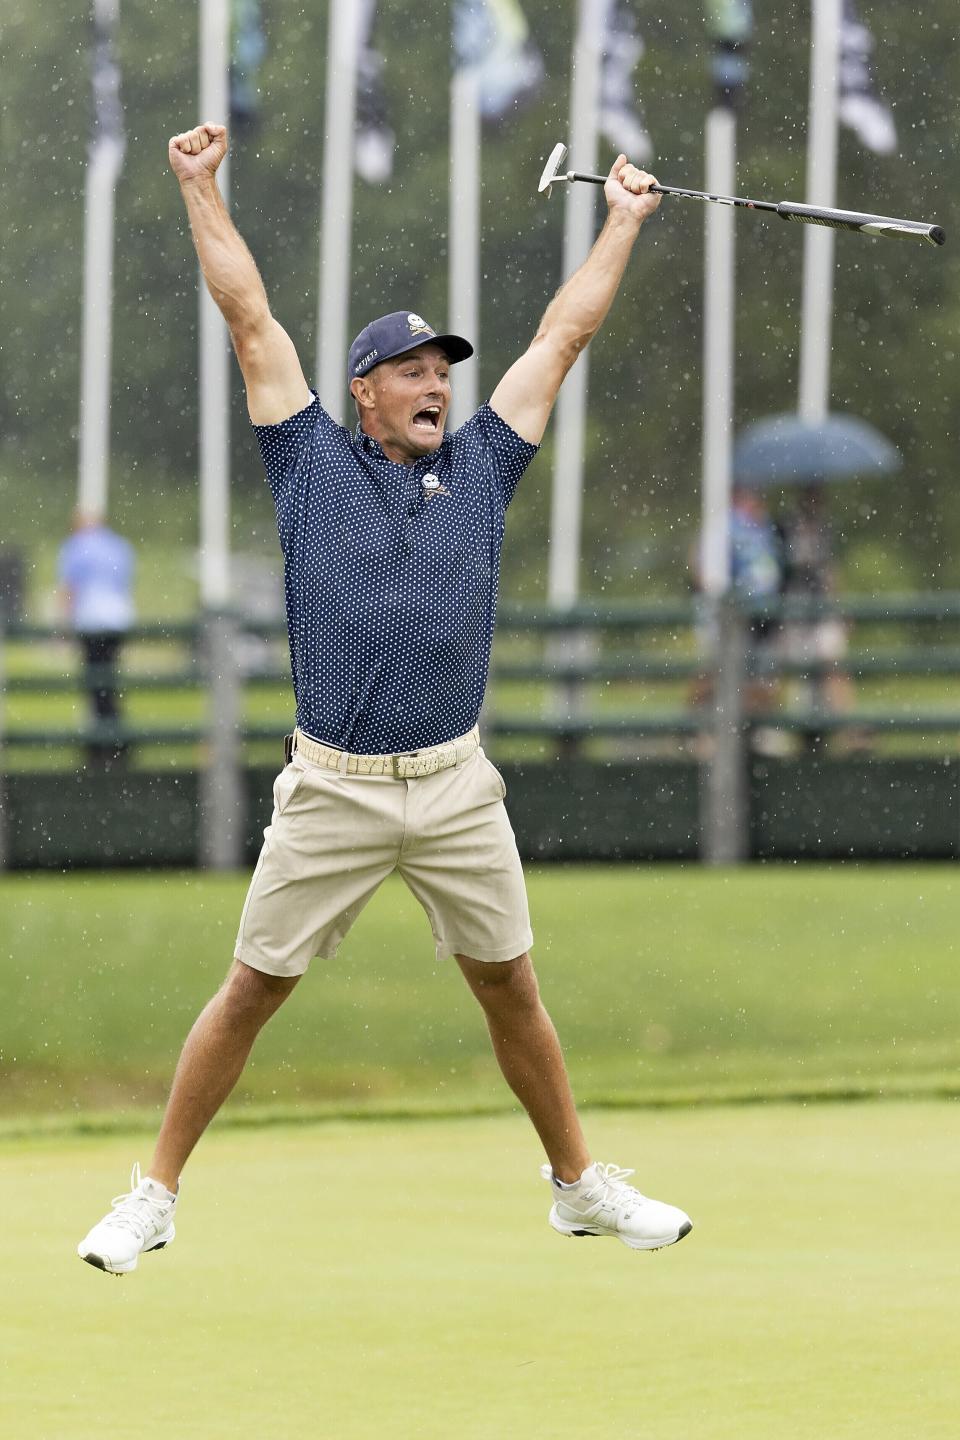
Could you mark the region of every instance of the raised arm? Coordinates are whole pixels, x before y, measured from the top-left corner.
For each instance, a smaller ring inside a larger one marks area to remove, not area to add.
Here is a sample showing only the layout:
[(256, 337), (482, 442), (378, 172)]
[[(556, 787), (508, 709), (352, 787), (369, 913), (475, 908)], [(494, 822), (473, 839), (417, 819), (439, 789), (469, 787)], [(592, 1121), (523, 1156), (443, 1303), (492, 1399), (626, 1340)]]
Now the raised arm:
[(311, 397), (293, 342), (270, 313), (266, 292), (256, 264), (227, 212), (216, 179), (216, 171), (228, 150), (227, 130), (223, 125), (208, 123), (170, 138), (168, 150), (170, 164), (179, 181), (201, 267), (209, 291), (226, 320), (245, 383), (250, 417), (255, 424), (275, 424), (309, 405)]
[(579, 355), (603, 323), (613, 301), (643, 221), (658, 207), (661, 196), (647, 193), (655, 178), (630, 164), (622, 153), (611, 169), (604, 191), (608, 206), (606, 223), (583, 265), (564, 284), (546, 310), (532, 344), (502, 378), (491, 399), (491, 406), (521, 437), (534, 444), (540, 442), (562, 381)]

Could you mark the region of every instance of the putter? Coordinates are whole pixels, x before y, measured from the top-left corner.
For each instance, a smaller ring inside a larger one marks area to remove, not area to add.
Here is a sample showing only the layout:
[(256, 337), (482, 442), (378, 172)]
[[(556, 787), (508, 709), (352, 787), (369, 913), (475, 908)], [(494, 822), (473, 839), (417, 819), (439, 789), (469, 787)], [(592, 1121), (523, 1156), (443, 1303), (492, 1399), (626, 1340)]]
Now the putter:
[[(698, 190), (654, 184), (650, 188), (650, 192), (753, 210), (771, 212), (788, 221), (855, 231), (880, 237), (901, 237), (915, 239), (937, 245), (944, 245), (946, 238), (944, 230), (936, 224), (806, 205), (790, 201), (772, 202), (712, 194)], [(605, 185), (607, 177), (578, 171), (560, 172), (569, 152), (566, 145), (558, 143), (550, 154), (540, 178), (538, 192), (550, 195), (554, 184), (562, 182), (586, 182), (601, 186)]]

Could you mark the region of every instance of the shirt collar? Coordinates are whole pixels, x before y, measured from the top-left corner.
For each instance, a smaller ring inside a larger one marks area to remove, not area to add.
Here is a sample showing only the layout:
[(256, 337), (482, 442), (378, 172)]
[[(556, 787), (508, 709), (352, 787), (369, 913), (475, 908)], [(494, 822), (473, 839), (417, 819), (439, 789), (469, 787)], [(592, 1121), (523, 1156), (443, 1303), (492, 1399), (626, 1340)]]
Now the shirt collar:
[(356, 426), (353, 439), (356, 447), (373, 458), (389, 462), (379, 442), (362, 430), (359, 421)]
[(450, 435), (446, 433), (439, 449), (430, 455), (420, 457), (412, 466), (402, 466), (402, 462), (394, 462), (387, 457), (380, 444), (375, 438), (364, 432), (358, 421), (353, 438), (353, 442), (356, 447), (372, 459), (390, 465), (401, 465), (403, 469), (414, 470), (422, 464), (429, 468), (432, 464), (436, 463), (436, 459), (447, 446), (450, 439)]

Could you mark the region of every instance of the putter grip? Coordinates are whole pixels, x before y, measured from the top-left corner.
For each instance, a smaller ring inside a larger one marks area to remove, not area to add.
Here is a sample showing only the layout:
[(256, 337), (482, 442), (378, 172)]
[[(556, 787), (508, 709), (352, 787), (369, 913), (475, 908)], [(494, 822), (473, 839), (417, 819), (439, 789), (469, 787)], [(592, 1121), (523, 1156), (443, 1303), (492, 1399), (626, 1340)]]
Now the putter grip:
[(946, 239), (945, 233), (941, 227), (927, 223), (855, 212), (818, 207), (785, 201), (777, 205), (776, 212), (781, 218), (795, 222), (863, 232), (880, 237), (901, 237), (915, 239), (942, 246)]

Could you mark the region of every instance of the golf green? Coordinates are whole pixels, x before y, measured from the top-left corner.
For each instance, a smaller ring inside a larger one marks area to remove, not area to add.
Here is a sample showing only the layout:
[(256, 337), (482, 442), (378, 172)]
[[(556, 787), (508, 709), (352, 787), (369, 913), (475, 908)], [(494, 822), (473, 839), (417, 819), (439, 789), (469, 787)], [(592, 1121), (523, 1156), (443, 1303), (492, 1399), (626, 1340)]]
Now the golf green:
[(587, 1114), (587, 1129), (597, 1158), (637, 1167), (638, 1185), (689, 1210), (696, 1229), (682, 1244), (654, 1255), (634, 1253), (613, 1241), (560, 1239), (545, 1224), (550, 1195), (537, 1173), (540, 1151), (520, 1116), (212, 1130), (185, 1174), (176, 1242), (119, 1280), (80, 1263), (74, 1247), (150, 1148), (142, 1139), (61, 1137), (0, 1144), (4, 1205), (2, 1434), (32, 1440), (107, 1440), (148, 1432), (192, 1440), (403, 1440), (606, 1439), (616, 1435), (685, 1440), (953, 1440), (960, 1404), (957, 1366), (960, 1158), (956, 1104), (934, 1101), (760, 1106)]

